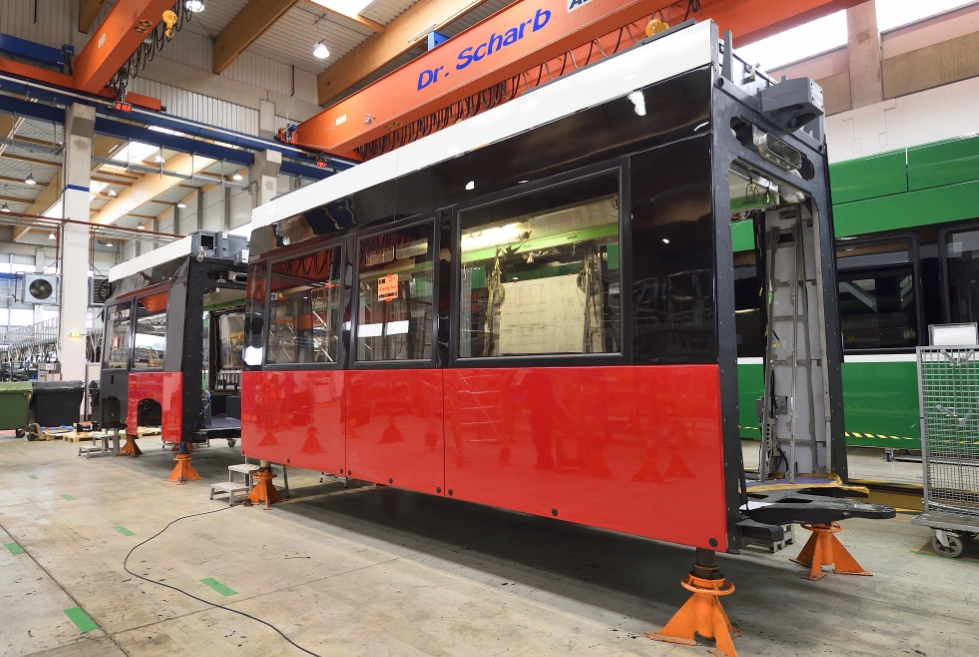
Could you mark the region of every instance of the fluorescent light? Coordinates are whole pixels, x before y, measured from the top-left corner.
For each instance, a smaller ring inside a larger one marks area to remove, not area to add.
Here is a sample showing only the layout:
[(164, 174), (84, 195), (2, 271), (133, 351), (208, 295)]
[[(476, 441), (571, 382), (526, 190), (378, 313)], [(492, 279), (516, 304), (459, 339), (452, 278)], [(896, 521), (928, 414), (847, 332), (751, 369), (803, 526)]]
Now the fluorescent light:
[(25, 179), (25, 184), (30, 185), (36, 185), (36, 181), (31, 172)]
[(666, 238), (663, 238), (662, 241), (665, 244), (670, 244), (670, 239)]
[(313, 54), (316, 58), (321, 59), (325, 59), (329, 57), (330, 53), (327, 47), (324, 42), (319, 42), (314, 46), (313, 50)]
[(368, 338), (381, 336), (384, 325), (381, 323), (372, 323), (370, 324), (362, 324), (358, 326), (357, 334), (358, 338)]
[(202, 0), (186, 0), (185, 7), (190, 11), (196, 13), (202, 12), (205, 8), (204, 4)]
[(407, 334), (409, 330), (409, 320), (400, 320), (398, 321), (388, 322), (385, 328), (385, 335), (392, 336), (390, 335)]
[(463, 252), (475, 250), (481, 248), (509, 244), (518, 238), (524, 232), (519, 224), (515, 223), (511, 223), (503, 226), (485, 229), (474, 234), (467, 235), (463, 235), (461, 241), (461, 248)]

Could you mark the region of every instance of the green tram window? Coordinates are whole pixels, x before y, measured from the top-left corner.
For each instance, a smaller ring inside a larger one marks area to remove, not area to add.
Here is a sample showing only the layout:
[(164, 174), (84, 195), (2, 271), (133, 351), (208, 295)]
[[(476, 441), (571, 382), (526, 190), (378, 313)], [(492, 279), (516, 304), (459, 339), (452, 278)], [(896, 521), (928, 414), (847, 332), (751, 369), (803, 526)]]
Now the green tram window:
[(948, 233), (945, 238), (945, 255), (949, 317), (950, 323), (969, 323), (979, 321), (979, 229), (968, 230)]
[(618, 353), (621, 349), (620, 305), (619, 176), (617, 170), (461, 212), (460, 358), (556, 354)]
[[(291, 260), (275, 263), (271, 267), (271, 286), (269, 310), (268, 346), (265, 362), (270, 365), (282, 365), (302, 363), (336, 363), (339, 354), (340, 326), (340, 247), (333, 247)], [(236, 333), (237, 329), (230, 326), (231, 319), (227, 318), (229, 325), (225, 328)]]
[(106, 368), (128, 368), (130, 332), (132, 316), (130, 303), (115, 306), (108, 311), (103, 350), (105, 357), (104, 363)]
[(919, 328), (914, 265), (910, 240), (902, 239), (888, 242), (847, 243), (841, 240), (837, 246), (839, 307), (845, 350), (907, 349), (919, 345)]
[(433, 299), (433, 257), (434, 225), (431, 221), (360, 240), (359, 287), (356, 352), (356, 360), (363, 362), (431, 359), (432, 353)]

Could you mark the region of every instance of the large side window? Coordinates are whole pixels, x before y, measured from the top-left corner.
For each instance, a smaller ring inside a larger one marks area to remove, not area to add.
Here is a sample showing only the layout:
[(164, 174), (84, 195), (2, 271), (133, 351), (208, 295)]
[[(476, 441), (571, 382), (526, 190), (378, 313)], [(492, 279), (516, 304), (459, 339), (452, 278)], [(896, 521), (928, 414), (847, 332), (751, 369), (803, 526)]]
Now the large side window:
[(434, 222), (426, 222), (422, 224), (359, 240), (359, 283), (356, 337), (356, 361), (382, 361), (425, 360), (432, 357)]
[(105, 355), (105, 368), (128, 368), (128, 363), (130, 332), (132, 316), (131, 305), (127, 303), (123, 305), (117, 305), (108, 310), (103, 351)]
[(912, 245), (911, 239), (902, 238), (891, 241), (850, 244), (841, 240), (837, 246), (839, 309), (845, 350), (864, 350), (912, 348), (919, 344), (918, 312)]
[(136, 300), (136, 323), (133, 362), (134, 369), (145, 369), (162, 367), (166, 349), (167, 305), (169, 293), (165, 291)]
[(979, 321), (979, 229), (947, 233), (944, 244), (947, 273), (949, 312), (949, 320), (953, 323), (966, 323)]
[(243, 362), (246, 366), (257, 367), (262, 365), (265, 308), (267, 293), (267, 266), (263, 264), (254, 264), (249, 267), (246, 288), (244, 338)]
[(269, 334), (266, 364), (335, 363), (339, 355), (340, 327), (340, 247), (333, 247), (294, 259), (273, 264), (271, 268), (271, 290), (268, 317)]
[(617, 353), (621, 350), (620, 305), (619, 172), (614, 171), (461, 212), (460, 348), (460, 358), (558, 354)]
[(735, 319), (737, 339), (737, 354), (739, 358), (765, 357), (766, 347), (764, 324), (766, 320), (762, 313), (761, 282), (758, 275), (755, 254), (751, 251), (735, 253), (734, 260)]

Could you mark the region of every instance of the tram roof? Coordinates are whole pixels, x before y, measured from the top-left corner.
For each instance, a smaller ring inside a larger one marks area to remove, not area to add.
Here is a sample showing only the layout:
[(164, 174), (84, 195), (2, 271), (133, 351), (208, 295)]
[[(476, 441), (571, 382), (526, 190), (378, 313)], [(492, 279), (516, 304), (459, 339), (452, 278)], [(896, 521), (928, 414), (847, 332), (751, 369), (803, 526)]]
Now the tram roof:
[(712, 22), (708, 20), (662, 36), (639, 47), (629, 49), (542, 86), (511, 101), (349, 169), (285, 195), (252, 210), (252, 223), (231, 232), (248, 235), (255, 230), (378, 184), (431, 166), (604, 103), (656, 83), (710, 64), (712, 60)]

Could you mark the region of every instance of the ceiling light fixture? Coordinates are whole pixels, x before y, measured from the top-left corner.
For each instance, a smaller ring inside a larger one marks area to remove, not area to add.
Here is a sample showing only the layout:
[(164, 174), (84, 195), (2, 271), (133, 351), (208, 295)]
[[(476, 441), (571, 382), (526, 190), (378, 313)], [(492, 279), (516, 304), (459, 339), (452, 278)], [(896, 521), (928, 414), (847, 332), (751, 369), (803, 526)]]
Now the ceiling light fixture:
[(114, 198), (118, 196), (117, 192), (112, 188), (110, 188), (107, 193), (108, 196)]
[(7, 202), (4, 202), (2, 206), (0, 206), (0, 212), (6, 213), (10, 213), (12, 211), (11, 210)]
[(242, 181), (243, 177), (241, 173), (237, 171), (232, 175), (232, 179), (235, 181)]
[(316, 58), (320, 59), (324, 59), (329, 58), (330, 54), (329, 50), (323, 41), (321, 41), (314, 46), (313, 50), (313, 54)]
[(24, 181), (26, 185), (30, 185), (32, 186), (37, 184), (35, 179), (32, 174), (33, 173), (29, 173), (29, 174), (25, 179)]
[(203, 0), (186, 0), (185, 7), (190, 11), (196, 13), (202, 12), (205, 8)]
[(158, 164), (163, 164), (165, 163), (165, 159), (163, 155), (161, 154), (157, 154), (154, 159), (155, 163)]
[(184, 209), (188, 206), (182, 201), (181, 201), (176, 204), (177, 209), (178, 208), (180, 209)]
[(138, 225), (137, 228), (139, 230), (145, 230), (145, 226), (142, 225)]
[(49, 240), (55, 240), (56, 238), (55, 234), (54, 233), (50, 233), (49, 236)]

